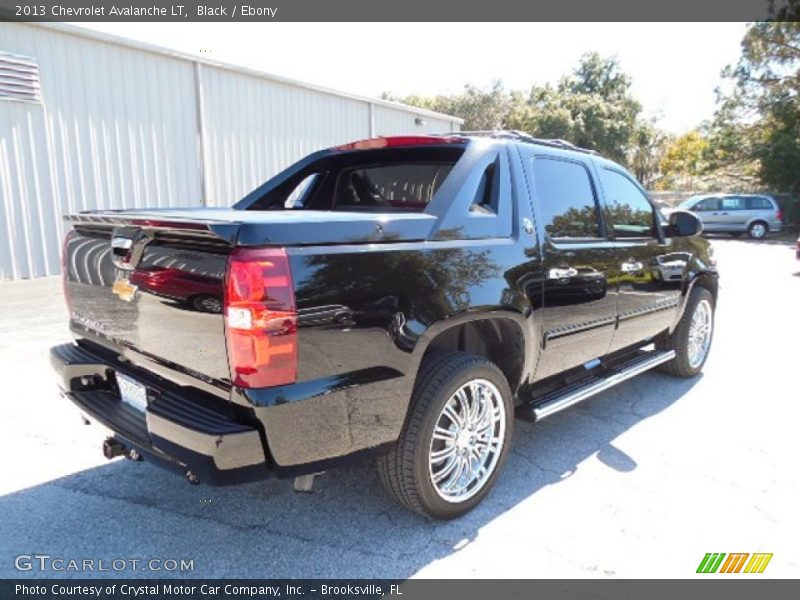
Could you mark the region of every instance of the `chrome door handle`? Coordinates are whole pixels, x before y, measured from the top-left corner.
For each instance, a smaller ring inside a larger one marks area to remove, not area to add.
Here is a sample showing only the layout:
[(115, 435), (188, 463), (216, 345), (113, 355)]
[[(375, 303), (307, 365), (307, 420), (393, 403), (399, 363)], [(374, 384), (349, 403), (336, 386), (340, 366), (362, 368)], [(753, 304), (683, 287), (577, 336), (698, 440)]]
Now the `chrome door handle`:
[(644, 267), (643, 263), (639, 262), (626, 262), (621, 264), (621, 271), (624, 273), (633, 273), (642, 271)]
[(548, 272), (548, 279), (563, 279), (573, 277), (579, 272), (574, 268), (568, 267), (570, 268), (551, 268)]

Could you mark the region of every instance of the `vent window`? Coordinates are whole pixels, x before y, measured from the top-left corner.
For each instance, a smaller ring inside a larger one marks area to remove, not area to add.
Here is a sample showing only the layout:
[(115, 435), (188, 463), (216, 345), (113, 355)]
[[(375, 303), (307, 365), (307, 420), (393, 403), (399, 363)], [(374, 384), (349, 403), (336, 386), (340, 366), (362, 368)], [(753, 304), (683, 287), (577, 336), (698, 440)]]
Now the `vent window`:
[(42, 102), (39, 67), (35, 58), (6, 52), (0, 51), (0, 100), (13, 100), (35, 102)]

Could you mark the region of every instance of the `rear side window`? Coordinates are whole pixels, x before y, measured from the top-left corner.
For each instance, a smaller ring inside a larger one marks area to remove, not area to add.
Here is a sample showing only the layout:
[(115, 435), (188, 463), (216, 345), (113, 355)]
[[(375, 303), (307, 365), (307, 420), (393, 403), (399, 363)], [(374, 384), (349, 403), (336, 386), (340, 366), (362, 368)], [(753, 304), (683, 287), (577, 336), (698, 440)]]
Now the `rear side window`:
[(630, 179), (621, 173), (607, 168), (600, 168), (599, 174), (605, 197), (609, 225), (613, 230), (616, 237), (645, 237), (656, 236), (654, 213), (653, 207), (645, 195)]
[(533, 160), (534, 187), (541, 210), (545, 231), (552, 238), (579, 238), (600, 236), (600, 224), (595, 195), (588, 170), (582, 164), (564, 160), (538, 157)]
[(371, 166), (346, 170), (341, 174), (334, 208), (341, 210), (382, 210), (424, 211), (431, 199), (451, 170), (453, 165), (446, 163), (409, 163)]
[(746, 199), (747, 201), (747, 208), (752, 210), (755, 209), (772, 209), (774, 208), (769, 198), (765, 197), (751, 197)]
[(309, 197), (320, 177), (320, 173), (311, 173), (302, 180), (288, 195), (284, 203), (284, 208), (290, 209), (297, 208), (302, 208)]

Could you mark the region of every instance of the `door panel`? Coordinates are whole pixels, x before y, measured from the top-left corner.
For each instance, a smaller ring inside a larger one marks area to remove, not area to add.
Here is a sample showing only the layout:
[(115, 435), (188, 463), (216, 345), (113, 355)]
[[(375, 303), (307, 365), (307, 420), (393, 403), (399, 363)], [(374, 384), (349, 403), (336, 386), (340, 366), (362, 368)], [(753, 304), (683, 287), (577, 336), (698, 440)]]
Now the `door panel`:
[(704, 231), (712, 232), (720, 230), (723, 226), (720, 214), (720, 199), (715, 197), (704, 199), (696, 204), (693, 210), (703, 222)]
[(536, 378), (542, 378), (585, 363), (608, 352), (616, 318), (616, 294), (613, 286), (609, 284), (609, 274), (614, 265), (615, 249), (605, 239), (580, 243), (555, 243), (549, 240), (543, 245), (545, 282), (544, 290), (543, 333), (543, 348), (536, 373)]
[(719, 229), (727, 231), (743, 230), (748, 219), (748, 212), (746, 209), (744, 198), (738, 197), (721, 197), (719, 210), (714, 213), (716, 219), (720, 225)]
[(557, 155), (536, 155), (533, 150), (521, 150), (534, 206), (536, 225), (542, 240), (543, 275), (544, 273), (541, 349), (534, 377), (540, 379), (583, 364), (608, 352), (616, 319), (616, 295), (613, 286), (609, 285), (609, 270), (614, 267), (615, 251), (613, 245), (603, 234), (595, 183), (591, 176), (589, 163)]
[(674, 310), (679, 301), (688, 258), (688, 253), (671, 252), (668, 245), (662, 244), (656, 239), (650, 240), (618, 241), (615, 253), (619, 270), (614, 274), (619, 290), (617, 306), (618, 324), (610, 349), (614, 351), (639, 342), (655, 335), (668, 328), (674, 318)]
[(656, 210), (640, 187), (626, 173), (602, 166), (598, 172), (602, 186), (607, 225), (615, 238), (614, 266), (610, 270), (610, 276), (618, 288), (617, 305), (617, 327), (609, 350), (614, 351), (642, 341), (657, 334), (670, 326), (680, 295), (688, 257), (685, 253), (670, 252), (670, 244), (662, 240), (658, 228)]

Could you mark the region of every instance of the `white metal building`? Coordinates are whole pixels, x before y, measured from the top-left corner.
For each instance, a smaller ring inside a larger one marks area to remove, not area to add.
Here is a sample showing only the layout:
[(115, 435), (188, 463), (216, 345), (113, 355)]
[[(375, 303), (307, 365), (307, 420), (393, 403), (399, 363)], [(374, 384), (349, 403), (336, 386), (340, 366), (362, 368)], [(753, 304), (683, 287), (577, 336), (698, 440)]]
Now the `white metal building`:
[(0, 22), (0, 280), (58, 274), (63, 214), (97, 208), (158, 207), (197, 205), (231, 205), (260, 183), (308, 153), (329, 146), (377, 135), (458, 131), (461, 119), (404, 105), (342, 93), (238, 67), (214, 63), (172, 51), (61, 24), (25, 24)]

